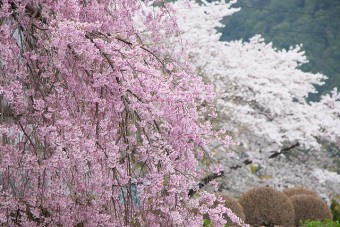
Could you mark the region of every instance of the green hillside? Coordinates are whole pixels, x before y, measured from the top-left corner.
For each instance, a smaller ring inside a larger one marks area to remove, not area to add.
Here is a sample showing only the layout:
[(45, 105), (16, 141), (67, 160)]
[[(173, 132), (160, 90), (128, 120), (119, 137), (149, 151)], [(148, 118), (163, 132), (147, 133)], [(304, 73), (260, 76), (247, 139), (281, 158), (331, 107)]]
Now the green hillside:
[[(256, 34), (260, 34), (265, 38), (267, 42), (273, 42), (273, 45), (278, 48), (288, 48), (293, 45), (302, 43), (307, 56), (310, 62), (302, 67), (303, 70), (311, 72), (321, 72), (330, 78), (326, 81), (326, 85), (319, 89), (320, 93), (329, 91), (335, 86), (340, 88), (340, 0), (243, 0), (239, 0), (235, 7), (240, 7), (243, 9), (232, 16), (224, 18), (223, 23), (227, 26), (221, 30), (222, 34), (222, 40), (228, 41), (238, 39), (242, 39), (246, 40)], [(312, 96), (311, 99), (317, 99), (317, 96)]]

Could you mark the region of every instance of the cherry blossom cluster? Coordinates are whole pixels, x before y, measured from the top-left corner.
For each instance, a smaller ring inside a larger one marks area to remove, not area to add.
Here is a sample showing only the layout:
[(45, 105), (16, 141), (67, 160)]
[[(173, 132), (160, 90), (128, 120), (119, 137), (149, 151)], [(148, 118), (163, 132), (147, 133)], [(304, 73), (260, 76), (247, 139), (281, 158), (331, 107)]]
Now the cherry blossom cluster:
[[(0, 132), (0, 225), (45, 226), (198, 226), (203, 224), (202, 212), (192, 213), (192, 209), (199, 206), (195, 198), (189, 198), (188, 191), (196, 187), (200, 177), (210, 173), (199, 167), (199, 160), (209, 155), (208, 145), (218, 139), (227, 146), (231, 139), (222, 133), (213, 131), (211, 125), (204, 117), (214, 96), (211, 86), (205, 85), (199, 77), (194, 76), (194, 70), (184, 53), (186, 48), (178, 43), (175, 50), (169, 48), (163, 39), (179, 35), (174, 8), (161, 1), (144, 1), (128, 0), (120, 1), (102, 0), (77, 1), (25, 0), (21, 1), (1, 0), (0, 5), (0, 86), (1, 109)], [(222, 212), (233, 213), (226, 208), (220, 206), (208, 211), (214, 215), (214, 222), (223, 225)]]

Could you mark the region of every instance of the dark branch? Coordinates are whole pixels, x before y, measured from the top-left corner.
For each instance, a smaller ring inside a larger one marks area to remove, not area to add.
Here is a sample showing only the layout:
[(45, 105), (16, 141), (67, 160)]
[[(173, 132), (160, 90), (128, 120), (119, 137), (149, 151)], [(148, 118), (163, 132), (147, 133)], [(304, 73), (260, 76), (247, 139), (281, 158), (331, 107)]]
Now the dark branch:
[(274, 158), (280, 155), (281, 154), (282, 154), (286, 153), (292, 149), (294, 149), (294, 148), (299, 146), (300, 145), (298, 141), (297, 143), (294, 144), (289, 147), (284, 148), (279, 151), (274, 152), (273, 154), (269, 156), (269, 159)]
[(243, 161), (243, 164), (246, 165), (252, 164), (252, 160), (247, 159)]
[(220, 171), (222, 172), (212, 174), (207, 176), (208, 177), (203, 178), (197, 186), (199, 187), (196, 189), (190, 189), (188, 195), (190, 197), (191, 197), (198, 191), (210, 182), (215, 179), (220, 177), (224, 175), (224, 171)]
[[(288, 147), (286, 147), (282, 149), (279, 151), (272, 153), (268, 158), (270, 159), (275, 158), (281, 154), (283, 154), (287, 153), (293, 149), (299, 146), (300, 145), (299, 142), (296, 143)], [(230, 170), (236, 170), (243, 167), (241, 166), (243, 165), (245, 166), (251, 164), (254, 162), (251, 160), (247, 159), (245, 160), (244, 160), (242, 164), (237, 164), (230, 167), (229, 166)], [(301, 161), (303, 160), (299, 159), (296, 155), (290, 154)]]
[(241, 168), (243, 166), (239, 165), (235, 165), (230, 167), (231, 170), (235, 170)]
[[(32, 18), (37, 19), (46, 24), (46, 19), (42, 17), (42, 14), (41, 9), (35, 7), (29, 4), (28, 3), (25, 7), (25, 13), (32, 17)], [(16, 16), (16, 11), (18, 8), (16, 1), (9, 1), (10, 6), (11, 6), (12, 14), (15, 18)], [(0, 1), (0, 8), (2, 8), (3, 1), (1, 0)]]

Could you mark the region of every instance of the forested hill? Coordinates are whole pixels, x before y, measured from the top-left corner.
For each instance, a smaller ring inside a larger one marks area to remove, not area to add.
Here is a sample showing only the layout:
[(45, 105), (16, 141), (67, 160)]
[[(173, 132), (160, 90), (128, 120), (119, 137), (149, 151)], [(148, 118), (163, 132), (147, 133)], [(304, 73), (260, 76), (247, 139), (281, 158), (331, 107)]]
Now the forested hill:
[[(340, 0), (243, 0), (239, 0), (234, 6), (243, 8), (240, 12), (236, 13), (232, 16), (223, 18), (223, 23), (227, 26), (221, 30), (222, 34), (222, 40), (231, 41), (229, 40), (242, 39), (247, 40), (255, 34), (261, 34), (267, 42), (273, 42), (273, 45), (278, 48), (288, 48), (293, 45), (302, 43), (302, 44), (310, 63), (303, 65), (302, 70), (310, 72), (320, 72), (329, 77), (325, 86), (319, 87), (319, 94), (329, 91), (334, 87), (340, 88)], [(311, 99), (316, 99), (316, 96), (312, 96)]]

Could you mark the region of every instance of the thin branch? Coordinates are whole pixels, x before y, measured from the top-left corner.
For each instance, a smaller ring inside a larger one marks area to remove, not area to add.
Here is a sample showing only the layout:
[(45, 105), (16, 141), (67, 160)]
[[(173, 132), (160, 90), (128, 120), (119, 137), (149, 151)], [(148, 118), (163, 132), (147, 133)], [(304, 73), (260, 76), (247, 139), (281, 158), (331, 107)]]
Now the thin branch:
[(19, 121), (16, 117), (15, 120), (17, 120), (18, 123), (22, 131), (26, 137), (27, 138), (34, 149), (35, 151), (35, 146), (33, 142), (30, 137), (31, 136), (27, 134), (23, 126), (20, 121), (20, 119)]
[(140, 48), (146, 51), (156, 58), (162, 65), (163, 67), (163, 69), (165, 69), (165, 65), (163, 61), (154, 53), (145, 47), (143, 46), (140, 47)]

